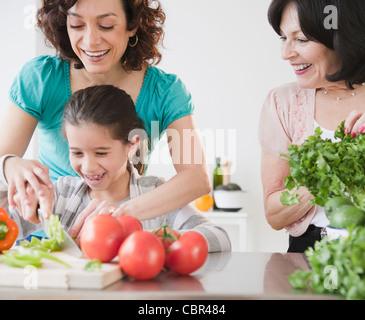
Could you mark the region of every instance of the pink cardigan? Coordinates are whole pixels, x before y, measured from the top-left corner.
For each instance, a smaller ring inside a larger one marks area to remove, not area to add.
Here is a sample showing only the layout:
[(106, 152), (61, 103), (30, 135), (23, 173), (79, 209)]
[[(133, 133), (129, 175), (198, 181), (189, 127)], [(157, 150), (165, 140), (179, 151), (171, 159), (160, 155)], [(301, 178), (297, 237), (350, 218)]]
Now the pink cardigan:
[[(280, 152), (287, 153), (287, 149), (290, 144), (300, 145), (309, 136), (313, 134), (314, 126), (315, 94), (316, 89), (302, 89), (295, 83), (289, 83), (276, 88), (270, 91), (265, 100), (262, 110), (259, 123), (259, 139), (262, 150), (280, 158)], [(315, 213), (316, 208), (314, 205), (302, 218), (287, 226), (286, 229), (292, 236), (296, 237), (302, 235), (307, 229)]]

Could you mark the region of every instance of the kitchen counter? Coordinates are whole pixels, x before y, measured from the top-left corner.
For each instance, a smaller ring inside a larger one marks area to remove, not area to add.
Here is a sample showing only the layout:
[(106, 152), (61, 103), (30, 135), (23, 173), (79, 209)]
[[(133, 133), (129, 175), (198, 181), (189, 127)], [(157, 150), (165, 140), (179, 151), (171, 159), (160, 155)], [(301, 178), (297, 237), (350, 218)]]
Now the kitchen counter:
[(135, 281), (127, 277), (120, 280), (102, 290), (29, 289), (10, 287), (0, 287), (0, 299), (94, 299), (98, 300), (109, 299), (142, 300), (165, 300), (196, 299), (203, 300), (228, 299), (232, 300), (239, 299), (336, 299), (336, 296), (327, 296), (293, 291), (286, 277), (297, 269), (308, 270), (304, 254), (294, 253), (277, 253), (223, 252), (225, 253), (210, 253), (204, 266), (189, 276), (178, 276), (171, 272), (163, 272), (153, 279), (146, 281)]

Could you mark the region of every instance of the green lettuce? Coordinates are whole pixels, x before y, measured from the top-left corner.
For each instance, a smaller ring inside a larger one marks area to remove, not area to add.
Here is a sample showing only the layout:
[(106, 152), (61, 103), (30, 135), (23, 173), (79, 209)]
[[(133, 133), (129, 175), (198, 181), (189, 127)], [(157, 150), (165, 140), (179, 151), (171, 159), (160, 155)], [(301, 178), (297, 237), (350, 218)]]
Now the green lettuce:
[(310, 289), (313, 293), (328, 294), (335, 294), (340, 295), (350, 300), (359, 300), (365, 299), (365, 228), (361, 226), (351, 229), (349, 238), (341, 238), (328, 242), (326, 237), (321, 240), (316, 242), (314, 248), (309, 248), (305, 253), (309, 265), (311, 269), (306, 271), (300, 270), (296, 271), (288, 277), (289, 281), (293, 288), (305, 290)]
[(322, 139), (320, 127), (316, 128), (315, 133), (309, 137), (300, 145), (290, 145), (288, 148), (288, 154), (280, 154), (287, 159), (290, 167), (290, 173), (285, 179), (285, 187), (292, 192), (284, 191), (281, 197), (281, 202), (285, 205), (291, 205), (299, 203), (296, 192), (301, 186), (305, 186), (311, 193), (315, 197), (310, 201), (314, 205), (318, 205), (323, 207), (328, 199), (337, 196), (348, 196), (354, 203), (358, 207), (365, 211), (365, 135), (360, 134), (353, 138), (348, 134), (344, 135), (344, 122), (342, 122), (335, 132), (335, 137), (340, 139), (338, 142), (333, 142), (329, 139)]

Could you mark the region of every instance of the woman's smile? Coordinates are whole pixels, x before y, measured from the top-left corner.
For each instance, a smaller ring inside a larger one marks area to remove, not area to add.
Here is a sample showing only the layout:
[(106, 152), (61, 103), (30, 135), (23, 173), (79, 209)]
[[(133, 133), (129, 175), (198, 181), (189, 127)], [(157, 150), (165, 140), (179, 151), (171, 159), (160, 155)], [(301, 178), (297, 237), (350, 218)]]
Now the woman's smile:
[(109, 50), (97, 51), (88, 51), (81, 49), (84, 54), (89, 61), (92, 62), (99, 62), (103, 60), (108, 54), (110, 52), (110, 48)]
[(305, 63), (301, 64), (291, 64), (293, 68), (296, 75), (301, 75), (305, 73), (311, 69), (312, 65), (313, 64), (308, 63)]

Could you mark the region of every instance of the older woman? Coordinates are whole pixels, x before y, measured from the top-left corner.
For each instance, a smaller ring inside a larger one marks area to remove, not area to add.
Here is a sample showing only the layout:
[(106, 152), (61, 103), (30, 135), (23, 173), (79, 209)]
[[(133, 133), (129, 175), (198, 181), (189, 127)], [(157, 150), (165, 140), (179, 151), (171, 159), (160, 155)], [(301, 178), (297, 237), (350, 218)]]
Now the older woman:
[[(304, 1), (294, 0), (273, 0), (268, 11), (269, 22), (280, 37), (282, 58), (290, 64), (297, 78), (296, 83), (287, 84), (271, 90), (264, 103), (259, 124), (259, 136), (262, 149), (261, 171), (266, 219), (274, 230), (288, 229), (289, 235), (289, 252), (303, 252), (316, 241), (320, 240), (329, 222), (322, 207), (315, 207), (310, 204), (311, 195), (305, 187), (300, 188), (300, 204), (293, 206), (285, 206), (281, 204), (280, 197), (284, 188), (284, 179), (289, 173), (290, 169), (285, 159), (280, 157), (280, 152), (287, 153), (288, 144), (301, 144), (308, 136), (313, 134), (316, 127), (320, 125), (324, 137), (333, 139), (335, 130), (344, 119), (346, 132), (354, 136), (365, 131), (365, 19), (365, 2), (361, 0), (348, 1), (344, 0), (308, 0)], [(333, 14), (332, 19), (337, 19), (332, 26), (327, 19), (329, 13)]]
[[(37, 15), (39, 26), (48, 40), (57, 50), (57, 56), (40, 56), (28, 62), (17, 75), (10, 90), (10, 103), (1, 122), (0, 157), (9, 154), (4, 163), (5, 179), (9, 186), (9, 205), (16, 205), (13, 198), (15, 192), (21, 193), (25, 205), (29, 204), (30, 193), (39, 192), (41, 183), (52, 187), (50, 182), (63, 175), (75, 175), (68, 160), (68, 147), (62, 136), (61, 130), (63, 110), (72, 93), (80, 89), (99, 84), (110, 84), (125, 90), (133, 99), (138, 113), (145, 123), (152, 148), (155, 142), (150, 139), (157, 136), (150, 133), (158, 127), (157, 138), (166, 128), (174, 132), (174, 140), (177, 132), (182, 140), (184, 129), (195, 130), (191, 95), (178, 77), (164, 72), (152, 65), (159, 62), (161, 58), (159, 47), (163, 38), (163, 27), (165, 16), (158, 1), (138, 0), (45, 0)], [(164, 185), (146, 194), (131, 200), (120, 206), (117, 213), (132, 215), (142, 220), (161, 215), (185, 205), (200, 196), (210, 192), (210, 184), (202, 145), (196, 138), (188, 151), (172, 146), (172, 156), (177, 174)], [(21, 159), (37, 126), (39, 130), (40, 142), (40, 162)], [(27, 220), (38, 222), (38, 218), (31, 214), (35, 210), (26, 206), (22, 213)], [(84, 209), (90, 212), (107, 207), (112, 204), (104, 203), (95, 204)], [(194, 158), (193, 150), (200, 150), (203, 155), (201, 163), (185, 160)], [(42, 211), (47, 217), (52, 204), (48, 203), (40, 203)], [(183, 146), (182, 141), (172, 141), (178, 146)]]

